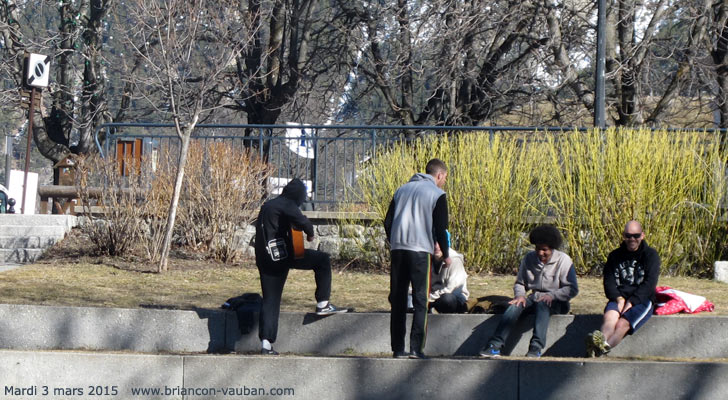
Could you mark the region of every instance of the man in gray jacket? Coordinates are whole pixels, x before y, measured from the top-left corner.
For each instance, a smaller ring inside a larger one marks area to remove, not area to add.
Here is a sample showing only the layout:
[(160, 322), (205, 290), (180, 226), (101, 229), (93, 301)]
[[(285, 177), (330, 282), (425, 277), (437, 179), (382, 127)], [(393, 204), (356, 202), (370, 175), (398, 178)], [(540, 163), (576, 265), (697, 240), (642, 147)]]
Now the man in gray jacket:
[[(480, 353), (482, 357), (491, 358), (500, 356), (507, 337), (524, 310), (535, 313), (534, 329), (526, 357), (540, 357), (546, 342), (546, 335), (551, 314), (567, 314), (571, 306), (569, 301), (578, 294), (578, 289), (575, 269), (569, 256), (558, 250), (562, 242), (561, 233), (552, 225), (542, 225), (532, 229), (528, 240), (535, 245), (535, 250), (529, 253), (522, 259), (514, 288), (515, 298), (511, 301), (493, 335)], [(526, 294), (530, 289), (531, 295)]]
[[(392, 308), (390, 326), (392, 351), (395, 358), (425, 358), (423, 351), (425, 346), (431, 257), (435, 252), (434, 245), (437, 241), (442, 249), (445, 269), (451, 264), (446, 232), (448, 223), (448, 211), (445, 193), (442, 189), (447, 179), (447, 168), (440, 159), (432, 159), (427, 163), (426, 174), (418, 173), (396, 191), (390, 204), (385, 219), (384, 224), (391, 251), (391, 267), (390, 300)], [(410, 352), (404, 352), (406, 328), (406, 318), (408, 289), (411, 282), (413, 290), (413, 302), (414, 310), (410, 338)]]

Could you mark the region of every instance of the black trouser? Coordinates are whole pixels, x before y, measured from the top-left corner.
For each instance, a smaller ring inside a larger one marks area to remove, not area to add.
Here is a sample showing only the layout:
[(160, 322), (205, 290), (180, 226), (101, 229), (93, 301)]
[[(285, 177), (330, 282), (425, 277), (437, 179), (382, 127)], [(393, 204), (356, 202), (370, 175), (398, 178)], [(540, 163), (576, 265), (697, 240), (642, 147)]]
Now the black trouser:
[(430, 254), (426, 252), (417, 252), (405, 250), (392, 250), (391, 255), (391, 266), (390, 299), (392, 308), (390, 325), (391, 345), (394, 352), (404, 351), (406, 328), (406, 317), (408, 290), (411, 282), (413, 290), (412, 297), (414, 310), (410, 336), (410, 351), (422, 352), (425, 346), (427, 321), (427, 304), (430, 282)]
[(331, 271), (329, 254), (319, 251), (306, 249), (302, 259), (288, 261), (278, 264), (273, 264), (257, 268), (260, 274), (263, 302), (259, 318), (259, 336), (261, 340), (266, 339), (272, 343), (276, 342), (282, 293), (287, 277), (289, 269), (314, 270), (316, 286), (315, 297), (317, 302), (329, 300), (331, 289)]
[(437, 300), (431, 304), (431, 308), (435, 308), (438, 313), (465, 313), (467, 310), (467, 304), (465, 300), (461, 296), (457, 296), (451, 293), (443, 293)]

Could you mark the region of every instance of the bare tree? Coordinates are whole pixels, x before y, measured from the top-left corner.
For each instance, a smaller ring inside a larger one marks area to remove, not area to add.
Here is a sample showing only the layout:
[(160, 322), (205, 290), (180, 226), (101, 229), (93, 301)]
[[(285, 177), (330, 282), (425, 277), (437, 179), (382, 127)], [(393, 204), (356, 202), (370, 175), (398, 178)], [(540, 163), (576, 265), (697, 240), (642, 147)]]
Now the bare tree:
[[(614, 103), (617, 112), (616, 125), (638, 125), (647, 122), (655, 122), (666, 110), (675, 92), (679, 80), (685, 78), (685, 69), (692, 61), (689, 53), (683, 52), (684, 47), (691, 47), (677, 40), (667, 41), (659, 36), (659, 28), (671, 19), (678, 18), (674, 14), (679, 6), (679, 2), (670, 2), (666, 0), (646, 1), (619, 0), (611, 2), (607, 10), (607, 56), (606, 63), (607, 73), (613, 89)], [(669, 59), (679, 62), (671, 64), (672, 79), (666, 79), (665, 69), (661, 70), (662, 76), (659, 83), (645, 78), (651, 78), (649, 69), (660, 57), (657, 48), (669, 48), (673, 56), (684, 53), (683, 60)], [(646, 101), (648, 96), (658, 99), (651, 104)], [(677, 44), (683, 48), (674, 48)]]
[[(359, 89), (361, 96), (370, 96), (375, 89), (387, 114), (375, 113), (370, 116), (375, 120), (392, 121), (410, 125), (438, 124), (467, 125), (481, 124), (496, 116), (513, 112), (543, 91), (537, 66), (541, 59), (548, 40), (544, 26), (543, 6), (533, 1), (498, 1), (487, 3), (472, 1), (443, 0), (430, 2), (418, 1), (391, 0), (379, 2), (340, 2), (352, 22), (348, 34), (360, 41), (351, 44), (350, 63), (356, 65), (367, 86)], [(364, 55), (359, 58), (358, 49), (364, 49)]]
[(328, 103), (327, 98), (344, 85), (348, 71), (334, 71), (341, 56), (343, 35), (339, 26), (341, 22), (336, 18), (337, 10), (330, 2), (319, 0), (240, 0), (237, 9), (240, 21), (252, 35), (252, 43), (238, 44), (242, 50), (236, 60), (236, 86), (227, 92), (233, 103), (229, 107), (245, 114), (249, 124), (275, 124), (288, 107), (288, 114), (310, 123), (321, 122), (313, 118), (322, 118)]
[(109, 111), (107, 82), (111, 81), (108, 69), (109, 64), (105, 55), (104, 43), (109, 38), (107, 18), (114, 7), (114, 0), (69, 0), (33, 2), (20, 2), (9, 0), (0, 4), (0, 30), (5, 44), (2, 54), (2, 76), (15, 84), (6, 87), (5, 95), (0, 97), (0, 107), (17, 107), (18, 99), (17, 89), (21, 87), (23, 71), (22, 59), (25, 52), (34, 52), (51, 56), (52, 80), (44, 98), (50, 102), (47, 112), (40, 112), (33, 116), (34, 122), (33, 137), (40, 153), (51, 161), (56, 162), (69, 153), (83, 154), (93, 151), (94, 142), (93, 133), (101, 123), (114, 121)]
[(130, 27), (128, 41), (130, 45), (143, 44), (135, 48), (136, 54), (141, 57), (145, 66), (137, 75), (129, 78), (135, 87), (135, 91), (145, 97), (159, 113), (174, 122), (175, 131), (181, 142), (175, 183), (167, 220), (166, 232), (159, 265), (159, 272), (167, 270), (167, 261), (184, 174), (190, 140), (199, 121), (203, 115), (221, 107), (218, 87), (234, 69), (235, 61), (253, 34), (239, 19), (239, 15), (233, 12), (236, 1), (202, 0), (134, 0), (130, 9), (135, 25)]
[[(706, 42), (706, 46), (710, 52), (712, 64), (710, 68), (715, 81), (714, 90), (715, 106), (718, 111), (719, 119), (718, 123), (720, 128), (728, 128), (728, 0), (720, 0), (712, 2), (712, 15), (709, 33), (709, 38)], [(728, 145), (728, 135), (724, 133), (722, 136), (722, 143), (724, 150)]]
[[(707, 105), (705, 74), (701, 67), (707, 53), (701, 49), (710, 25), (710, 0), (669, 1), (665, 0), (607, 0), (606, 73), (609, 124), (625, 126), (644, 125), (658, 126), (662, 125), (685, 126), (692, 124), (704, 124)], [(557, 77), (556, 93), (550, 98), (555, 108), (563, 106), (565, 99), (579, 99), (582, 107), (568, 107), (572, 114), (592, 113), (593, 93), (592, 75), (593, 63), (581, 66), (582, 72), (575, 68), (579, 60), (590, 59), (594, 56), (595, 9), (592, 2), (573, 1), (569, 7), (562, 2), (547, 0), (546, 4), (554, 66), (552, 70)], [(571, 34), (563, 34), (567, 30), (571, 30)]]

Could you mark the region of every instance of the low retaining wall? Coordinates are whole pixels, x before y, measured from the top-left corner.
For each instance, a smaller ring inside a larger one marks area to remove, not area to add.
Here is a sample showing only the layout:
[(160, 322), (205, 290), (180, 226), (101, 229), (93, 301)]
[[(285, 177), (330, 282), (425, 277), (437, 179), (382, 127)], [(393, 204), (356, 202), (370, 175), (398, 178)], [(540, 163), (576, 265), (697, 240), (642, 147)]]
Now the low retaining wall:
[[(257, 317), (252, 318), (249, 334), (241, 334), (235, 312), (216, 310), (181, 311), (175, 310), (0, 305), (0, 348), (31, 350), (66, 349), (125, 350), (144, 352), (196, 352), (219, 353), (234, 351), (242, 353), (259, 351), (257, 332)], [(276, 350), (289, 353), (330, 355), (353, 354), (390, 354), (389, 313), (351, 313), (322, 317), (307, 313), (281, 313), (278, 340), (275, 344)], [(688, 358), (728, 358), (728, 336), (719, 333), (728, 331), (728, 317), (678, 315), (674, 316), (655, 316), (634, 335), (625, 340), (610, 353), (615, 356), (654, 356)], [(501, 316), (483, 314), (463, 315), (430, 315), (425, 353), (435, 356), (475, 356), (495, 328)], [(589, 332), (600, 327), (600, 315), (556, 315), (551, 318), (545, 355), (557, 357), (581, 357), (585, 354), (584, 337)], [(531, 334), (532, 318), (525, 318), (514, 330), (504, 352), (520, 357), (526, 353)]]
[[(303, 213), (309, 218), (314, 226), (315, 237), (312, 242), (304, 242), (305, 248), (323, 251), (330, 254), (332, 258), (350, 257), (355, 254), (361, 254), (361, 238), (370, 238), (373, 248), (384, 248), (386, 237), (382, 223), (371, 227), (371, 222), (376, 218), (374, 213), (304, 211)], [(246, 252), (249, 256), (254, 257), (254, 249), (255, 229), (253, 225), (249, 225), (238, 235), (237, 240), (240, 247), (244, 247)], [(349, 221), (343, 224), (342, 221)]]
[(435, 398), (460, 399), (609, 399), (613, 398), (652, 399), (724, 399), (728, 389), (728, 365), (721, 363), (616, 362), (603, 361), (489, 360), (461, 359), (398, 360), (388, 358), (358, 358), (352, 357), (330, 358), (289, 356), (277, 357), (229, 355), (224, 356), (103, 354), (83, 352), (40, 352), (0, 351), (0, 390), (4, 399), (24, 399), (33, 398), (56, 399), (114, 398), (169, 399), (284, 398), (322, 399), (412, 399)]

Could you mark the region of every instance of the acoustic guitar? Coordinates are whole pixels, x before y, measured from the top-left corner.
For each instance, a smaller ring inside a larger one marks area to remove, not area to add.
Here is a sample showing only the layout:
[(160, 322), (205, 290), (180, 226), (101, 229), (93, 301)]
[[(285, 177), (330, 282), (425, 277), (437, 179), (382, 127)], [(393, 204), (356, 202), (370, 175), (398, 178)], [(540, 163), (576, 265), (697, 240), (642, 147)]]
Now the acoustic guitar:
[(297, 230), (291, 227), (291, 235), (293, 247), (293, 251), (294, 259), (300, 259), (304, 257), (304, 242), (303, 231)]

